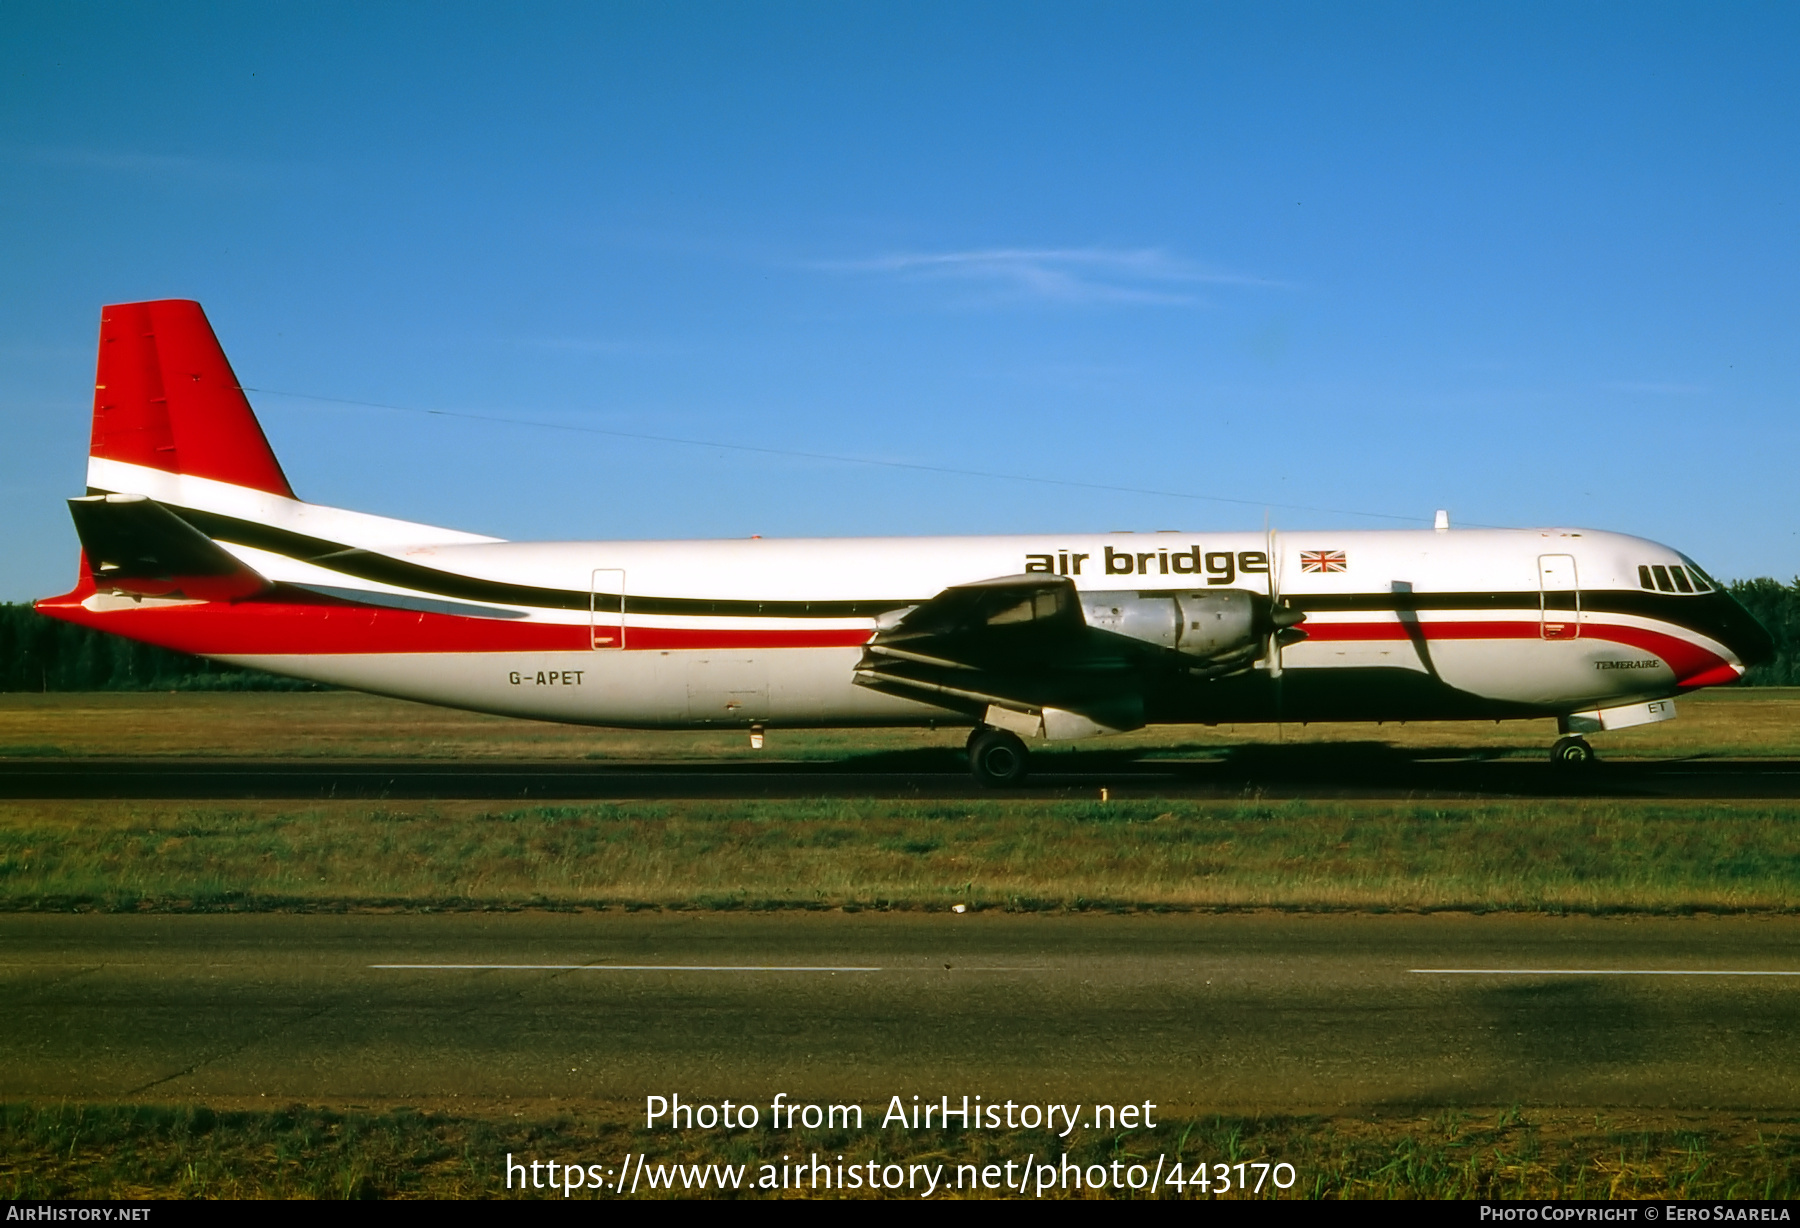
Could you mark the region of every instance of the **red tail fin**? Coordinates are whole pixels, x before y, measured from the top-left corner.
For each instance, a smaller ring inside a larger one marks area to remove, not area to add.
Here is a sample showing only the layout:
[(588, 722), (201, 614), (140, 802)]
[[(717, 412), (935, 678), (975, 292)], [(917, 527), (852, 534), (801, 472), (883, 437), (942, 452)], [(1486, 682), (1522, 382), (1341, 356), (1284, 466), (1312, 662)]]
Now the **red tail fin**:
[(224, 482), (291, 498), (293, 493), (199, 304), (181, 299), (106, 306), (103, 310), (90, 456)]

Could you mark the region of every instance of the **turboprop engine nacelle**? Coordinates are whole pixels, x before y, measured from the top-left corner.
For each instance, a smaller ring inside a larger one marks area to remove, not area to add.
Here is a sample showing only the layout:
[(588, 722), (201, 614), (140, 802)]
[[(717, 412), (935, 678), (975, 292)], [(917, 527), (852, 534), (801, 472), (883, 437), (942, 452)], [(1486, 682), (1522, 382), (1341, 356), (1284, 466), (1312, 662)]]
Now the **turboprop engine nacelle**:
[(1086, 623), (1094, 628), (1152, 644), (1207, 665), (1242, 662), (1246, 664), (1261, 653), (1272, 633), (1285, 643), (1304, 635), (1291, 629), (1305, 616), (1282, 603), (1271, 604), (1267, 597), (1241, 589), (1216, 589), (1207, 591), (1148, 596), (1131, 591), (1082, 593), (1080, 598)]

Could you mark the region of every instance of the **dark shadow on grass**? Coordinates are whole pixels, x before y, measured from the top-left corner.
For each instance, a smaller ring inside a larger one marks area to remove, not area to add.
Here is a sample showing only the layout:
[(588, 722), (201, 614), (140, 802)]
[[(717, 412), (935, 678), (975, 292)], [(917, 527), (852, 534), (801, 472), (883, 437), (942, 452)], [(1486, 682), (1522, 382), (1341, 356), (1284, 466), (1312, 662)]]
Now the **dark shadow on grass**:
[[(1353, 779), (1386, 778), (1428, 765), (1478, 765), (1504, 756), (1509, 752), (1473, 747), (1402, 749), (1386, 743), (1367, 741), (1293, 744), (1250, 744), (1231, 747), (1197, 744), (1147, 748), (1109, 748), (1105, 744), (1033, 747), (1033, 773), (1099, 774), (1125, 772), (1277, 779)], [(958, 772), (967, 770), (967, 756), (955, 748), (934, 747), (851, 755), (819, 767), (852, 772)]]
[[(1208, 788), (1253, 789), (1260, 787), (1471, 793), (1537, 796), (1634, 795), (1656, 770), (1655, 765), (1598, 763), (1571, 770), (1512, 749), (1472, 746), (1404, 748), (1373, 740), (1319, 743), (1252, 743), (1229, 747), (1199, 744), (1156, 747), (1110, 747), (1104, 744), (1032, 747), (1031, 781), (1043, 783), (1061, 778), (1081, 778), (1094, 784), (1159, 779)], [(939, 747), (855, 755), (809, 767), (825, 773), (917, 773), (921, 776), (967, 772), (967, 757), (958, 749)]]
[(1485, 762), (1491, 755), (1470, 748), (1434, 748), (1409, 750), (1374, 741), (1298, 744), (1251, 744), (1231, 748), (1220, 758), (1224, 769), (1255, 778), (1286, 779), (1388, 779), (1418, 771), (1423, 766)]
[(967, 757), (960, 749), (941, 747), (924, 747), (901, 750), (888, 750), (846, 755), (840, 759), (808, 763), (799, 770), (817, 769), (863, 773), (906, 772), (929, 773), (963, 772), (967, 770)]

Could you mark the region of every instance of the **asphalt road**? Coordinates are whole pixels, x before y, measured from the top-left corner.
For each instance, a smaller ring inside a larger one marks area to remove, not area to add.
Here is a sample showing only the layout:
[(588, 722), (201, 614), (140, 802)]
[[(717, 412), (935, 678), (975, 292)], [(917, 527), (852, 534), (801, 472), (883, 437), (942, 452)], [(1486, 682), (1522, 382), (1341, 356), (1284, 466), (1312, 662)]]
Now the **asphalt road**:
[(1116, 797), (1165, 797), (1374, 798), (1592, 797), (1666, 799), (1800, 799), (1800, 761), (1692, 759), (1604, 762), (1582, 769), (1561, 768), (1542, 760), (1485, 759), (1473, 754), (1415, 757), (1372, 743), (1302, 746), (1210, 760), (1138, 761), (1095, 754), (1048, 764), (1021, 788), (989, 791), (976, 784), (954, 756), (936, 752), (824, 763), (790, 761), (662, 762), (475, 762), (334, 760), (60, 759), (0, 761), (0, 799), (116, 799), (485, 799), (780, 798), (833, 797), (929, 799), (981, 796), (1092, 797), (1103, 787)]
[(894, 1094), (1073, 1103), (1154, 1101), (1166, 1111), (1293, 1111), (1505, 1105), (1783, 1111), (1800, 1109), (1800, 925), (1800, 918), (1626, 919), (1444, 916), (1042, 916), (1007, 914), (515, 914), (418, 915), (0, 915), (0, 1098), (173, 1102), (516, 1108), (640, 1103), (649, 1094), (768, 1103), (776, 1095), (877, 1107)]

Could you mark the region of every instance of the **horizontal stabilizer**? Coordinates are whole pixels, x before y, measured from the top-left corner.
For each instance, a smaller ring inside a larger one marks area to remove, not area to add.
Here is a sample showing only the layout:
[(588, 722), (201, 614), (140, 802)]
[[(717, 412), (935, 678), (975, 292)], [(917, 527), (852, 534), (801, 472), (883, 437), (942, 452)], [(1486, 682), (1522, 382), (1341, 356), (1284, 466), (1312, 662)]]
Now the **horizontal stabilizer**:
[(69, 506), (96, 589), (149, 597), (180, 597), (199, 600), (233, 600), (260, 594), (272, 588), (266, 579), (162, 504), (143, 495), (113, 494), (69, 499)]

